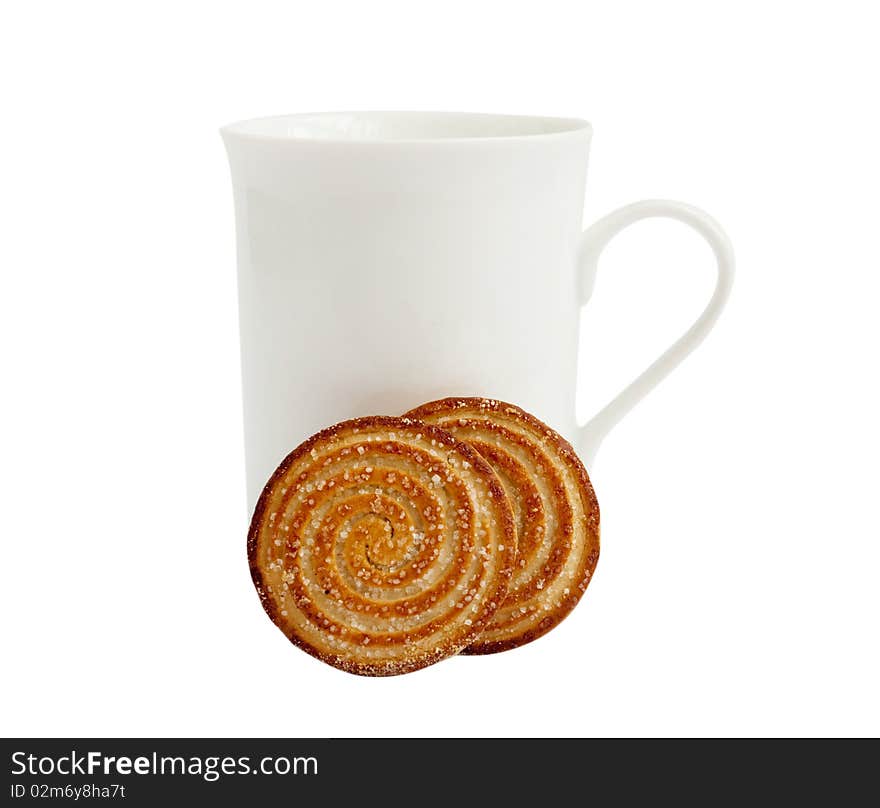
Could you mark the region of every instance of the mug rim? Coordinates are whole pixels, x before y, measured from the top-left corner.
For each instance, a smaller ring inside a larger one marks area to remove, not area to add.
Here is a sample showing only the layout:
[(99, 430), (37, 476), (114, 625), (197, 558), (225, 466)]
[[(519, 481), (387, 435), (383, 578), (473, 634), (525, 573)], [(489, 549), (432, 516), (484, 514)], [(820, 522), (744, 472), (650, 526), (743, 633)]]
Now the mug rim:
[(579, 118), (491, 113), (437, 111), (338, 111), (334, 112), (300, 113), (258, 117), (233, 122), (221, 128), (220, 132), (224, 139), (231, 138), (259, 141), (298, 143), (364, 145), (430, 144), (453, 144), (545, 140), (563, 137), (590, 135), (593, 128), (588, 121)]

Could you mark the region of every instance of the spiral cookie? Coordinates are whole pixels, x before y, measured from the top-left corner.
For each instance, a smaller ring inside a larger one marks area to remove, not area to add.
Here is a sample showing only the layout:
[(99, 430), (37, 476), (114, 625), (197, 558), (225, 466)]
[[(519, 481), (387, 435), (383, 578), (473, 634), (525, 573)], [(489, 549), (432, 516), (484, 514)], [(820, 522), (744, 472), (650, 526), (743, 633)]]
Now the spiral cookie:
[(424, 667), (460, 651), (480, 634), (504, 598), (515, 560), (516, 540), (511, 509), (497, 476), (478, 453), (440, 428), (404, 418), (370, 417), (345, 422), (321, 431), (297, 448), (283, 461), (263, 490), (250, 525), (248, 551), (252, 578), (266, 612), (291, 641), (328, 664), (360, 675), (379, 676), (399, 674)]
[(499, 401), (479, 398), (447, 399), (424, 404), (406, 415), (439, 426), (474, 447), (496, 471), (512, 505), (518, 538), (518, 555), (507, 598), (479, 638), (467, 648), (466, 653), (487, 654), (518, 647), (540, 637), (559, 623), (576, 605), (590, 581), (599, 556), (599, 508), (587, 473), (571, 446), (551, 428), (519, 408)]

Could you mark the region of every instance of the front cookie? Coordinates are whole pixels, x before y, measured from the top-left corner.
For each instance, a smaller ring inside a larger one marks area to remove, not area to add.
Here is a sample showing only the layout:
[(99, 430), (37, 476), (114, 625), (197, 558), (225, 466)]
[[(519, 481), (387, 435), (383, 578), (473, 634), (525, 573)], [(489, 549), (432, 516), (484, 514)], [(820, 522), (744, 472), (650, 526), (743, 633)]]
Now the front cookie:
[(517, 549), (511, 509), (497, 477), (478, 453), (443, 430), (406, 418), (369, 417), (352, 420), (323, 430), (292, 451), (269, 480), (256, 507), (249, 534), (248, 551), (252, 577), (266, 612), (291, 641), (326, 663), (356, 674), (375, 676), (400, 674), (424, 667), (461, 651), (480, 635), (505, 597)]

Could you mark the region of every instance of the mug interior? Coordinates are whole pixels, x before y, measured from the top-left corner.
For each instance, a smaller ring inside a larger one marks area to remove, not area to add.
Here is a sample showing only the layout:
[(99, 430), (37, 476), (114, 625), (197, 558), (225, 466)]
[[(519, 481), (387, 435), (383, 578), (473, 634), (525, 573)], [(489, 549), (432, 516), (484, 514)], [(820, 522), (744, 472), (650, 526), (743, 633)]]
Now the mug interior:
[(582, 119), (473, 113), (431, 112), (336, 112), (332, 113), (298, 114), (260, 118), (234, 123), (224, 128), (223, 133), (254, 137), (330, 141), (362, 142), (448, 140), (534, 137), (576, 132), (589, 130), (590, 125)]

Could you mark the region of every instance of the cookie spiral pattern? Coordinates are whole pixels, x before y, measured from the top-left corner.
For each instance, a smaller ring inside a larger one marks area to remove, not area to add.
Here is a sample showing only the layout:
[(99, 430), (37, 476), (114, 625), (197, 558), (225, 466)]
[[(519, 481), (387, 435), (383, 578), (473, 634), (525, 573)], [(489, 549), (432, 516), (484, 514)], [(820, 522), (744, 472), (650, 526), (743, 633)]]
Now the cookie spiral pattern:
[(396, 675), (424, 667), (463, 650), (482, 632), (505, 596), (517, 549), (512, 511), (497, 477), (478, 453), (443, 430), (405, 418), (370, 417), (351, 420), (323, 430), (291, 452), (266, 485), (255, 510), (247, 543), (252, 578), (266, 612), (291, 641), (324, 662), (352, 673), (373, 676)]
[(599, 507), (587, 473), (572, 447), (554, 430), (514, 405), (483, 398), (447, 399), (426, 403), (406, 415), (439, 426), (474, 447), (494, 468), (511, 503), (517, 531), (518, 555), (507, 598), (480, 637), (464, 653), (481, 654), (494, 653), (523, 645), (550, 631), (576, 606), (591, 580), (599, 555)]

